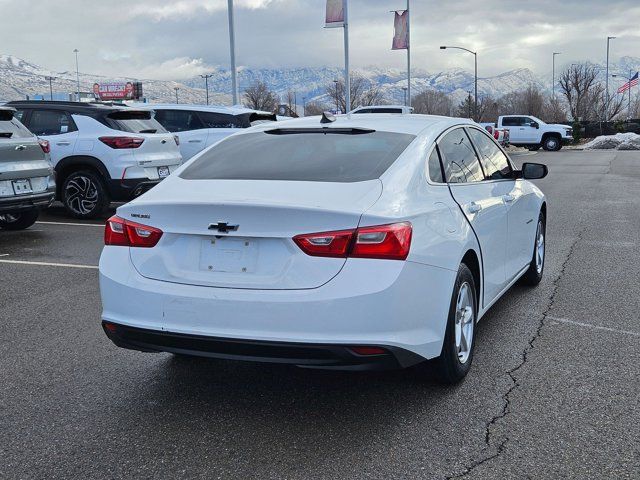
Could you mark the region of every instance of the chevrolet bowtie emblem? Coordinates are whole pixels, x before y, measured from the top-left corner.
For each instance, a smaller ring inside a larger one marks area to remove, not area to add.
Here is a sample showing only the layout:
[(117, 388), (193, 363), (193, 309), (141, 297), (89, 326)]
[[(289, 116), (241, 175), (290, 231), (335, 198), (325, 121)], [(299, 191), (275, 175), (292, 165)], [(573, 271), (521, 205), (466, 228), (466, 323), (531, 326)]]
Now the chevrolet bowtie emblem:
[(209, 231), (210, 230), (216, 230), (221, 233), (227, 233), (233, 231), (237, 231), (239, 227), (239, 225), (231, 225), (226, 222), (219, 222), (217, 223), (213, 223), (208, 226)]

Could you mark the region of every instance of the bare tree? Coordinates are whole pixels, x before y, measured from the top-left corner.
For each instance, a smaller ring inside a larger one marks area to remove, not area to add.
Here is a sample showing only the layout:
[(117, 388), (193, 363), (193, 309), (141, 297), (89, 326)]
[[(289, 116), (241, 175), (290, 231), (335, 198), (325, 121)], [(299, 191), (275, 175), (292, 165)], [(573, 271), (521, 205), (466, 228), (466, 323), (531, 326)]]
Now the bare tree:
[(414, 108), (414, 113), (424, 114), (441, 115), (448, 116), (452, 114), (453, 108), (453, 102), (447, 94), (433, 89), (428, 89), (414, 96), (411, 103)]
[(337, 105), (338, 109), (345, 113), (359, 106), (368, 106), (382, 103), (383, 97), (379, 85), (373, 84), (364, 78), (359, 76), (352, 76), (350, 80), (350, 104), (348, 108), (346, 106), (344, 80), (340, 79), (333, 82), (326, 87), (326, 94), (333, 100), (333, 104)]
[(571, 116), (574, 120), (581, 119), (588, 119), (589, 114), (593, 113), (588, 102), (598, 97), (594, 95), (594, 91), (598, 86), (597, 78), (599, 73), (595, 66), (583, 63), (584, 64), (574, 64), (561, 74), (559, 82), (560, 88), (568, 103)]
[(309, 116), (320, 115), (326, 111), (332, 109), (326, 105), (321, 104), (317, 102), (311, 102), (306, 104), (305, 111), (305, 115)]
[(285, 96), (285, 103), (287, 107), (289, 117), (290, 116), (296, 118), (299, 116), (297, 112), (297, 97), (296, 92), (289, 90)]
[(276, 110), (278, 102), (277, 97), (274, 92), (270, 91), (265, 83), (261, 82), (257, 82), (245, 90), (244, 95), (247, 107), (252, 109), (272, 112)]

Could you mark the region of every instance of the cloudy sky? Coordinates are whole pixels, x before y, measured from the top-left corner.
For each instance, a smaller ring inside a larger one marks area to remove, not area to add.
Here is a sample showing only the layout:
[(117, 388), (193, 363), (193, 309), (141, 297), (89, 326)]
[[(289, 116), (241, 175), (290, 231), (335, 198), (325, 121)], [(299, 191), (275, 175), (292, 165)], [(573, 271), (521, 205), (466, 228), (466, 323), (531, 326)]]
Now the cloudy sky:
[[(80, 70), (87, 73), (162, 79), (184, 79), (207, 71), (212, 66), (229, 64), (226, 0), (55, 0), (0, 0), (0, 53), (15, 55), (56, 71), (75, 69), (73, 49), (80, 49)], [(612, 59), (627, 55), (640, 57), (640, 0), (523, 0), (412, 0), (412, 55), (414, 67), (433, 72), (452, 67), (472, 68), (472, 59), (461, 52), (438, 50), (439, 44), (452, 44), (478, 50), (480, 75), (492, 75), (520, 67), (528, 67), (540, 75), (551, 71), (551, 52), (560, 51), (559, 65), (584, 60), (605, 61), (607, 35), (618, 36), (612, 43)], [(342, 62), (342, 30), (323, 28), (325, 0), (236, 0), (237, 64), (253, 67), (337, 66)], [(405, 53), (391, 51), (392, 16), (389, 10), (403, 8), (405, 0), (349, 0), (352, 62), (353, 66), (405, 67)]]

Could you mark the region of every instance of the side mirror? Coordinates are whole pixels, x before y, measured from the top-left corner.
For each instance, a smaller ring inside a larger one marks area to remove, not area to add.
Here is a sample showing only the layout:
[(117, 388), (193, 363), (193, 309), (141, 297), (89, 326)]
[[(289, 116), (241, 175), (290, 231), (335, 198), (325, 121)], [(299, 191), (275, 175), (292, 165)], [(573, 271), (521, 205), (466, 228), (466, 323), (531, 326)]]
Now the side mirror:
[(536, 122), (532, 122), (531, 121), (530, 126), (534, 128), (539, 129), (539, 124)]
[(546, 177), (548, 173), (548, 169), (546, 165), (542, 164), (534, 163), (524, 163), (521, 170), (522, 178), (530, 180), (536, 179), (540, 179)]

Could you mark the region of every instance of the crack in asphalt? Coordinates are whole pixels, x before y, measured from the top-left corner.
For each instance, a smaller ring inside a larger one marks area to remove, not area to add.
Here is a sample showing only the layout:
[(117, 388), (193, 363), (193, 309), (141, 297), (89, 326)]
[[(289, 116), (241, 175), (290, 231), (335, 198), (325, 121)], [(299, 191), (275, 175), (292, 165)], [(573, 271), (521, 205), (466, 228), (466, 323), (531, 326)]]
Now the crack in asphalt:
[[(580, 241), (585, 230), (583, 229), (578, 232), (574, 241), (569, 248), (567, 255), (562, 264), (559, 273), (552, 283), (552, 291), (547, 305), (542, 314), (534, 335), (530, 338), (527, 345), (521, 354), (521, 361), (514, 367), (506, 372), (511, 381), (511, 385), (502, 396), (504, 403), (502, 411), (488, 422), (485, 427), (485, 446), (483, 450), (491, 448), (492, 444), (491, 436), (493, 426), (502, 419), (511, 413), (510, 408), (511, 401), (510, 397), (516, 388), (520, 386), (516, 374), (525, 364), (528, 358), (529, 352), (534, 348), (534, 344), (541, 334), (542, 330), (545, 325), (545, 321), (549, 315), (554, 305), (560, 282), (564, 276), (566, 267), (574, 252), (576, 246)], [(461, 473), (445, 476), (446, 480), (450, 480), (463, 478), (480, 466), (500, 456), (504, 451), (509, 440), (508, 436), (497, 445), (495, 452), (488, 456), (479, 459), (468, 466)]]

